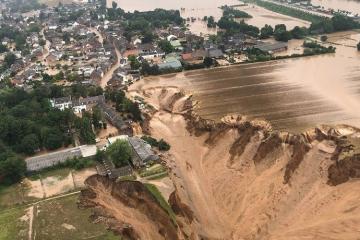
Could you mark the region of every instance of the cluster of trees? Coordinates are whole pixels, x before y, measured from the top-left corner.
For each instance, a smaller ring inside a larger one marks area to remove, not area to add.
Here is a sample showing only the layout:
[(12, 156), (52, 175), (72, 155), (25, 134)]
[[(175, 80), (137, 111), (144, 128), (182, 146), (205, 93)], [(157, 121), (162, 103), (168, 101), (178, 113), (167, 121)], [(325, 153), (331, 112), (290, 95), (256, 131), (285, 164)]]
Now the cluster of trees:
[(360, 25), (349, 18), (343, 15), (336, 15), (331, 19), (325, 19), (320, 22), (312, 23), (309, 29), (305, 27), (300, 27), (296, 26), (291, 30), (289, 32), (284, 24), (280, 24), (276, 25), (274, 30), (270, 25), (265, 25), (260, 31), (260, 38), (264, 39), (274, 35), (275, 40), (282, 41), (287, 41), (291, 39), (301, 39), (313, 32), (330, 33), (336, 31), (342, 31), (360, 27)]
[(38, 0), (15, 0), (6, 2), (7, 3), (7, 7), (11, 9), (12, 12), (21, 12), (23, 13), (28, 12), (34, 10), (42, 9), (46, 8), (46, 5), (44, 4), (40, 4)]
[(26, 172), (26, 164), (23, 158), (22, 158), (16, 154), (7, 146), (4, 143), (0, 142), (0, 184), (10, 184), (16, 182), (17, 182), (21, 179), (22, 179)]
[[(16, 182), (24, 176), (26, 170), (26, 166), (22, 156), (29, 156), (40, 150), (54, 150), (72, 144), (74, 135), (78, 136), (80, 142), (88, 144), (95, 143), (95, 135), (92, 128), (93, 124), (96, 130), (102, 127), (106, 127), (102, 122), (102, 116), (99, 109), (94, 109), (91, 114), (85, 111), (81, 117), (76, 116), (71, 109), (61, 111), (50, 106), (49, 98), (63, 96), (77, 90), (71, 88), (67, 89), (54, 85), (37, 87), (32, 92), (28, 92), (18, 89), (13, 89), (3, 90), (0, 94), (0, 183), (7, 181), (6, 183)], [(88, 88), (87, 93), (94, 91)], [(95, 91), (93, 95), (98, 95)]]
[(297, 26), (292, 29), (293, 30), (287, 31), (286, 25), (282, 24), (277, 24), (279, 25), (276, 25), (274, 30), (271, 25), (265, 25), (260, 31), (260, 38), (265, 39), (271, 37), (269, 36), (274, 36), (275, 39), (279, 41), (287, 41), (294, 38), (297, 39), (301, 39), (305, 37), (308, 33), (308, 30), (304, 27), (299, 27)]
[(116, 168), (117, 167), (118, 168), (129, 165), (130, 162), (132, 158), (132, 150), (130, 145), (128, 141), (119, 139), (120, 140), (117, 140), (106, 149), (106, 151), (98, 151), (95, 157), (95, 160), (101, 164), (103, 160), (107, 159), (113, 162)]
[[(95, 96), (102, 95), (103, 93), (103, 89), (99, 86), (89, 86), (78, 83), (77, 83), (67, 87), (55, 85), (44, 86), (40, 86), (35, 89), (35, 91), (42, 95), (48, 96), (51, 98), (67, 97), (70, 96), (74, 98), (86, 97), (91, 96)], [(40, 92), (41, 90), (45, 92)]]
[(159, 149), (161, 151), (168, 151), (170, 150), (170, 146), (167, 142), (162, 139), (159, 140), (159, 141), (154, 138), (150, 136), (145, 135), (140, 138), (145, 141), (153, 147), (155, 147)]
[(170, 42), (165, 39), (164, 40), (160, 40), (158, 43), (158, 47), (167, 54), (173, 52), (175, 50), (173, 46), (172, 46)]
[(132, 157), (132, 151), (131, 147), (127, 141), (125, 140), (117, 140), (106, 149), (106, 152), (100, 153), (98, 153), (98, 159), (102, 159), (102, 158), (106, 157), (112, 161), (117, 168), (129, 165), (130, 162)]
[(216, 24), (215, 20), (213, 16), (211, 16), (207, 18), (207, 27), (210, 28), (216, 28), (217, 22)]
[(336, 49), (337, 48), (331, 47), (333, 46), (325, 47), (315, 41), (304, 41), (303, 46), (303, 47), (307, 48), (304, 51), (304, 55), (309, 56), (309, 55), (313, 55), (327, 53), (334, 53)]
[(106, 100), (115, 103), (115, 107), (118, 112), (121, 112), (130, 113), (134, 121), (142, 121), (141, 111), (138, 104), (139, 103), (133, 102), (125, 96), (125, 92), (121, 90), (116, 90), (118, 91), (108, 89), (107, 91), (106, 89), (105, 96)]
[(336, 14), (330, 19), (326, 18), (321, 20), (322, 21), (314, 22), (312, 23), (309, 29), (310, 34), (311, 33), (330, 33), (340, 31), (344, 31), (353, 29), (360, 28), (360, 23), (357, 22), (353, 20), (353, 19), (341, 14)]
[(180, 12), (177, 10), (172, 10), (156, 9), (153, 11), (142, 12), (136, 11), (132, 13), (130, 12), (125, 13), (124, 11), (118, 8), (107, 9), (107, 15), (109, 18), (109, 13), (113, 13), (111, 18), (122, 19), (125, 29), (124, 36), (129, 40), (136, 34), (141, 33), (143, 42), (148, 43), (154, 41), (156, 36), (152, 33), (155, 28), (166, 28), (172, 24), (174, 25), (183, 26), (184, 24), (184, 19), (180, 16)]
[(233, 21), (235, 20), (229, 17), (223, 16), (217, 23), (220, 28), (226, 30), (228, 34), (243, 33), (252, 36), (258, 36), (258, 35), (260, 31), (256, 26), (253, 26), (246, 23), (243, 20), (239, 22)]
[(221, 7), (221, 8), (223, 11), (223, 16), (227, 17), (238, 18), (252, 18), (252, 16), (245, 12), (226, 5), (224, 6)]
[(318, 33), (330, 33), (338, 31), (343, 31), (358, 28), (360, 28), (360, 24), (352, 19), (342, 14), (335, 14), (333, 18), (328, 18), (319, 16), (306, 12), (293, 8), (266, 1), (260, 0), (245, 0), (245, 2), (249, 2), (254, 3), (260, 6), (275, 12), (301, 19), (309, 21), (313, 24), (308, 28), (300, 27), (296, 27), (292, 30), (288, 32), (283, 30), (283, 29), (276, 34), (274, 29), (272, 34), (271, 27), (267, 25), (260, 30), (260, 38), (267, 38), (273, 35), (277, 38), (281, 41), (286, 41), (292, 38), (300, 39), (309, 34)]

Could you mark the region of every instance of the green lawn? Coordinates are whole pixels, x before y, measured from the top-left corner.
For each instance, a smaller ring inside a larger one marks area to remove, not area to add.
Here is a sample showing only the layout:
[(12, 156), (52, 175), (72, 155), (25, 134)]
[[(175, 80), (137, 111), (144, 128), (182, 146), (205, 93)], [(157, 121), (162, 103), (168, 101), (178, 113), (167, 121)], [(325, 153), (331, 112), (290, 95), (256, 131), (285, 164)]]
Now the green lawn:
[(52, 240), (56, 239), (58, 240), (79, 239), (102, 240), (109, 240), (122, 239), (118, 236), (115, 236), (111, 231), (106, 230), (106, 226), (100, 223), (96, 224), (90, 222), (89, 218), (91, 214), (91, 209), (77, 209), (78, 194), (66, 197), (50, 201), (44, 202), (38, 205), (38, 214), (35, 219), (34, 224), (34, 232), (36, 232), (36, 239), (43, 240)]
[(21, 217), (25, 215), (27, 213), (26, 212), (25, 208), (14, 208), (12, 209), (11, 209), (0, 211), (0, 240), (27, 240), (28, 238), (28, 222), (21, 220)]
[(171, 219), (176, 226), (176, 218), (175, 214), (171, 208), (168, 203), (164, 198), (161, 193), (157, 188), (155, 185), (146, 183), (144, 184), (146, 187), (157, 200), (161, 207), (165, 210), (166, 210)]

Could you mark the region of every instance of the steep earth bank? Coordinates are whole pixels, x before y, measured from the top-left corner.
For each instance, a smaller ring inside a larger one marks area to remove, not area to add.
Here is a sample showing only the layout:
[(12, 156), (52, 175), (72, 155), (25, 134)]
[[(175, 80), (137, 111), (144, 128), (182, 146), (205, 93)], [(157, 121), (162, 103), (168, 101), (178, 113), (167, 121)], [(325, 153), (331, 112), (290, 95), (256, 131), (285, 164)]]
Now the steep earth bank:
[(87, 185), (91, 188), (83, 194), (87, 206), (101, 206), (101, 210), (114, 218), (114, 228), (133, 239), (177, 239), (184, 235), (186, 239), (232, 239), (236, 240), (265, 239), (277, 240), (318, 239), (357, 239), (360, 235), (360, 180), (360, 156), (356, 143), (360, 137), (360, 130), (347, 126), (321, 126), (301, 134), (273, 131), (270, 124), (262, 120), (248, 119), (244, 116), (225, 116), (220, 123), (202, 119), (193, 112), (190, 98), (175, 87), (148, 87), (136, 84), (130, 90), (130, 94), (142, 96), (153, 108), (148, 114), (145, 130), (158, 139), (163, 138), (172, 146), (166, 157), (166, 163), (170, 170), (171, 178), (175, 186), (175, 191), (170, 197), (169, 202), (177, 216), (178, 229), (172, 225), (165, 212), (155, 204), (139, 184), (126, 182), (114, 184), (98, 177), (88, 178)]
[(189, 99), (174, 87), (165, 88), (161, 87), (139, 88), (135, 86), (130, 94), (143, 96), (155, 109), (148, 125), (150, 133), (157, 138), (163, 138), (171, 144), (171, 155), (166, 159), (177, 191), (170, 197), (170, 203), (179, 217), (179, 224), (191, 239), (346, 239), (356, 239), (360, 234), (360, 182), (356, 180), (360, 175), (360, 159), (348, 139), (359, 139), (360, 133), (358, 129), (346, 126), (329, 127), (322, 126), (301, 134), (293, 134), (274, 131), (266, 121), (248, 119), (243, 116), (225, 116), (221, 123), (201, 119), (194, 114), (189, 106)]
[(88, 188), (82, 191), (79, 202), (79, 206), (85, 208), (94, 208), (94, 214), (92, 218), (93, 222), (102, 222), (115, 232), (129, 239), (180, 239), (178, 229), (172, 221), (166, 211), (159, 205), (157, 201), (141, 182), (133, 181), (126, 181), (116, 182), (108, 178), (97, 175), (93, 175), (84, 182)]

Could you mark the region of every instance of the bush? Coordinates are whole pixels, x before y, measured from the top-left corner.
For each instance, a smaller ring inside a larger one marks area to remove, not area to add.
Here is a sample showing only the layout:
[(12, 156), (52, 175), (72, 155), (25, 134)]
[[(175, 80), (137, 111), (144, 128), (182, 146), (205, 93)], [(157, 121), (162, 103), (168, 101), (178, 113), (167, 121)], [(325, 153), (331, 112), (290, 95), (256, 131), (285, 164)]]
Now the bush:
[(170, 150), (170, 146), (167, 142), (162, 139), (158, 141), (154, 138), (150, 136), (144, 136), (140, 139), (142, 139), (152, 146), (152, 147), (156, 147), (161, 151), (166, 151)]
[(169, 151), (170, 149), (170, 145), (162, 139), (158, 142), (158, 147), (160, 151)]
[(324, 35), (320, 37), (320, 39), (322, 42), (326, 42), (328, 38), (326, 35)]

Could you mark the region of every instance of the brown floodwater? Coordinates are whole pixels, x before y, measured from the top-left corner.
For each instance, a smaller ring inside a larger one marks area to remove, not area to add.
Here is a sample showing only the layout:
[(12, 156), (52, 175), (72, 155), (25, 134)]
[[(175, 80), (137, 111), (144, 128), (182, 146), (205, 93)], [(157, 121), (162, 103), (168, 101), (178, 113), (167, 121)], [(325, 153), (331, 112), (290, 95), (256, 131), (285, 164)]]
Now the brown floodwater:
[[(213, 16), (217, 22), (222, 16), (222, 10), (218, 7), (225, 5), (238, 5), (242, 3), (237, 0), (200, 0), (196, 1), (190, 0), (175, 0), (171, 1), (167, 0), (155, 0), (151, 1), (147, 0), (116, 0), (118, 7), (131, 12), (136, 10), (141, 11), (145, 11), (152, 10), (156, 8), (171, 9), (176, 9), (180, 11), (182, 17), (186, 19), (189, 18), (194, 18), (197, 20), (193, 22), (188, 22), (190, 31), (195, 34), (199, 35), (212, 34), (216, 34), (217, 30), (216, 28), (208, 28), (206, 22), (201, 20), (205, 16)], [(260, 28), (267, 24), (274, 26), (279, 23), (283, 23), (290, 29), (296, 26), (310, 26), (309, 22), (304, 21), (287, 16), (275, 13), (259, 7), (257, 6), (252, 5), (244, 7), (240, 7), (240, 9), (249, 13), (254, 18), (246, 19), (246, 23), (256, 26)], [(108, 7), (111, 7), (112, 0), (108, 0)]]
[(271, 122), (274, 129), (295, 132), (300, 132), (320, 124), (348, 124), (360, 127), (360, 54), (354, 46), (360, 39), (360, 34), (355, 32), (333, 34), (329, 37), (329, 41), (348, 46), (336, 45), (338, 53), (318, 56), (260, 63), (238, 65), (229, 67), (187, 72), (158, 77), (145, 78), (144, 83), (150, 86), (176, 86), (184, 88), (188, 94), (193, 94), (193, 99), (198, 102), (196, 110), (202, 117), (210, 119), (219, 120), (224, 116), (230, 114), (243, 114), (253, 118), (265, 119)]

